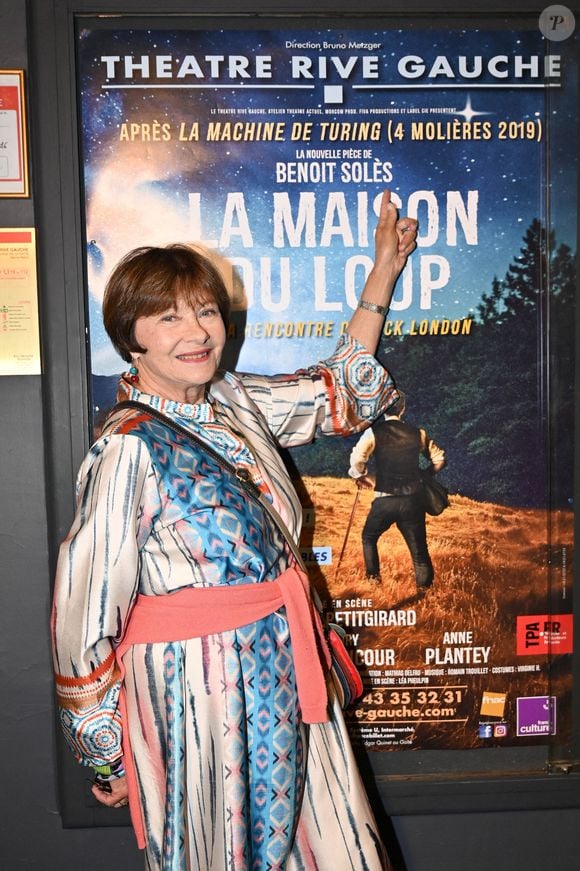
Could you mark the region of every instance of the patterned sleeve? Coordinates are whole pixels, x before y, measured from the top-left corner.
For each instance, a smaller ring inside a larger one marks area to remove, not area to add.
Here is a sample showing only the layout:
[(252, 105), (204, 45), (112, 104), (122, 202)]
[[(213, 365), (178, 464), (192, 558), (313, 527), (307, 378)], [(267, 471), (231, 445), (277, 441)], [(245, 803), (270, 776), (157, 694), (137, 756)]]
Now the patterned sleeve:
[(318, 364), (290, 375), (263, 376), (241, 375), (245, 388), (266, 417), (270, 428), (282, 447), (292, 447), (307, 443), (319, 435), (349, 435), (365, 428), (394, 402), (398, 395), (389, 373), (357, 340), (345, 334), (340, 340), (332, 356)]
[(121, 726), (118, 708), (120, 681), (114, 653), (115, 642), (119, 640), (138, 588), (139, 548), (147, 534), (147, 513), (143, 508), (145, 491), (153, 476), (148, 451), (141, 441), (133, 436), (116, 435), (97, 441), (83, 462), (77, 482), (77, 509), (71, 530), (59, 550), (51, 621), (54, 666), (60, 721), (67, 741), (79, 762), (85, 765), (102, 766), (117, 761), (121, 755)]

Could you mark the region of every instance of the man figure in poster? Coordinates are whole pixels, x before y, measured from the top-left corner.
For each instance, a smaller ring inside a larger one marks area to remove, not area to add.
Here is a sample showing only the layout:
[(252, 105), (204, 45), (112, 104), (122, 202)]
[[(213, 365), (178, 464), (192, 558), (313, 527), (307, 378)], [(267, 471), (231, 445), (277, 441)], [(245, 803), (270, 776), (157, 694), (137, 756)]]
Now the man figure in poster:
[[(381, 578), (377, 543), (382, 534), (395, 524), (403, 537), (412, 558), (418, 592), (426, 591), (433, 584), (433, 568), (427, 545), (425, 515), (422, 493), (421, 475), (438, 473), (445, 466), (445, 453), (428, 436), (425, 430), (408, 424), (402, 420), (405, 410), (405, 395), (399, 391), (400, 397), (384, 416), (365, 431), (351, 452), (349, 474), (360, 488), (375, 488), (375, 497), (362, 532), (363, 555), (368, 579), (380, 584)], [(368, 460), (375, 453), (376, 480), (374, 484), (367, 472)], [(420, 467), (421, 456), (430, 463), (424, 471)]]

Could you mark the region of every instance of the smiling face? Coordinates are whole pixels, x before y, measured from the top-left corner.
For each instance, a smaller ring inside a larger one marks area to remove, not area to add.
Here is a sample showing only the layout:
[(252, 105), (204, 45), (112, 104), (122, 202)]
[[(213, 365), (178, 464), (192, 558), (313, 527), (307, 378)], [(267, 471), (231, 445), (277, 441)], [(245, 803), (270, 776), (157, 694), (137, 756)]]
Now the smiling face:
[(144, 353), (133, 352), (132, 357), (139, 371), (139, 389), (147, 393), (182, 402), (196, 403), (203, 400), (206, 388), (218, 368), (226, 337), (224, 323), (216, 302), (210, 298), (193, 301), (178, 296), (173, 307), (162, 312), (137, 318), (134, 327), (134, 335), (137, 345), (144, 349)]
[(213, 263), (198, 250), (183, 244), (173, 244), (164, 248), (145, 246), (129, 251), (116, 266), (107, 282), (103, 300), (103, 322), (112, 344), (125, 362), (133, 361), (139, 371), (139, 386), (142, 391), (180, 402), (199, 402), (203, 397), (205, 388), (216, 372), (224, 345), (230, 310), (230, 299), (221, 274)]

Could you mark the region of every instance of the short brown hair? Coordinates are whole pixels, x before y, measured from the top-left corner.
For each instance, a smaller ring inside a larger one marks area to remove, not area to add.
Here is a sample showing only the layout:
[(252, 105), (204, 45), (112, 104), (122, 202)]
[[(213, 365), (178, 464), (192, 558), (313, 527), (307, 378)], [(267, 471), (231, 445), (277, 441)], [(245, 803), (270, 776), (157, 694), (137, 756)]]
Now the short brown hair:
[(174, 244), (163, 247), (144, 246), (132, 250), (121, 259), (109, 277), (104, 294), (102, 311), (104, 326), (116, 350), (126, 362), (131, 362), (131, 353), (146, 353), (135, 341), (135, 322), (140, 317), (153, 315), (171, 309), (180, 297), (192, 306), (208, 298), (216, 302), (227, 331), (230, 311), (230, 299), (220, 273), (210, 260), (200, 252), (184, 244)]

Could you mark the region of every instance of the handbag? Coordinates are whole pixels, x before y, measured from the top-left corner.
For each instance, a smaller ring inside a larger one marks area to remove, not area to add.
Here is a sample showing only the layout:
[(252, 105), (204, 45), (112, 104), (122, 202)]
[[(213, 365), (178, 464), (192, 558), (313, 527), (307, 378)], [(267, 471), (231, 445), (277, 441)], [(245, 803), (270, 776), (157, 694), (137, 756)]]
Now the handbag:
[(343, 627), (332, 623), (328, 623), (325, 632), (331, 659), (330, 673), (338, 700), (342, 708), (346, 709), (355, 703), (363, 694), (364, 688), (361, 676), (355, 664), (347, 651), (344, 641), (346, 633)]
[(432, 474), (425, 472), (421, 476), (422, 486), (422, 496), (423, 506), (426, 513), (432, 516), (439, 516), (449, 505), (449, 496), (447, 488), (438, 481)]
[[(143, 414), (159, 421), (170, 429), (208, 453), (222, 469), (234, 475), (248, 496), (260, 504), (280, 531), (303, 572), (309, 575), (299, 550), (284, 522), (274, 507), (250, 479), (246, 470), (236, 468), (195, 434), (171, 419), (158, 410), (136, 400), (123, 400), (115, 405), (110, 413), (127, 408), (137, 409)], [(349, 654), (344, 643), (346, 632), (342, 626), (322, 621), (331, 661), (329, 672), (341, 707), (346, 708), (353, 704), (362, 694), (364, 690), (362, 679), (355, 664)], [(321, 620), (323, 611), (321, 603), (315, 589), (311, 588), (312, 598)]]

